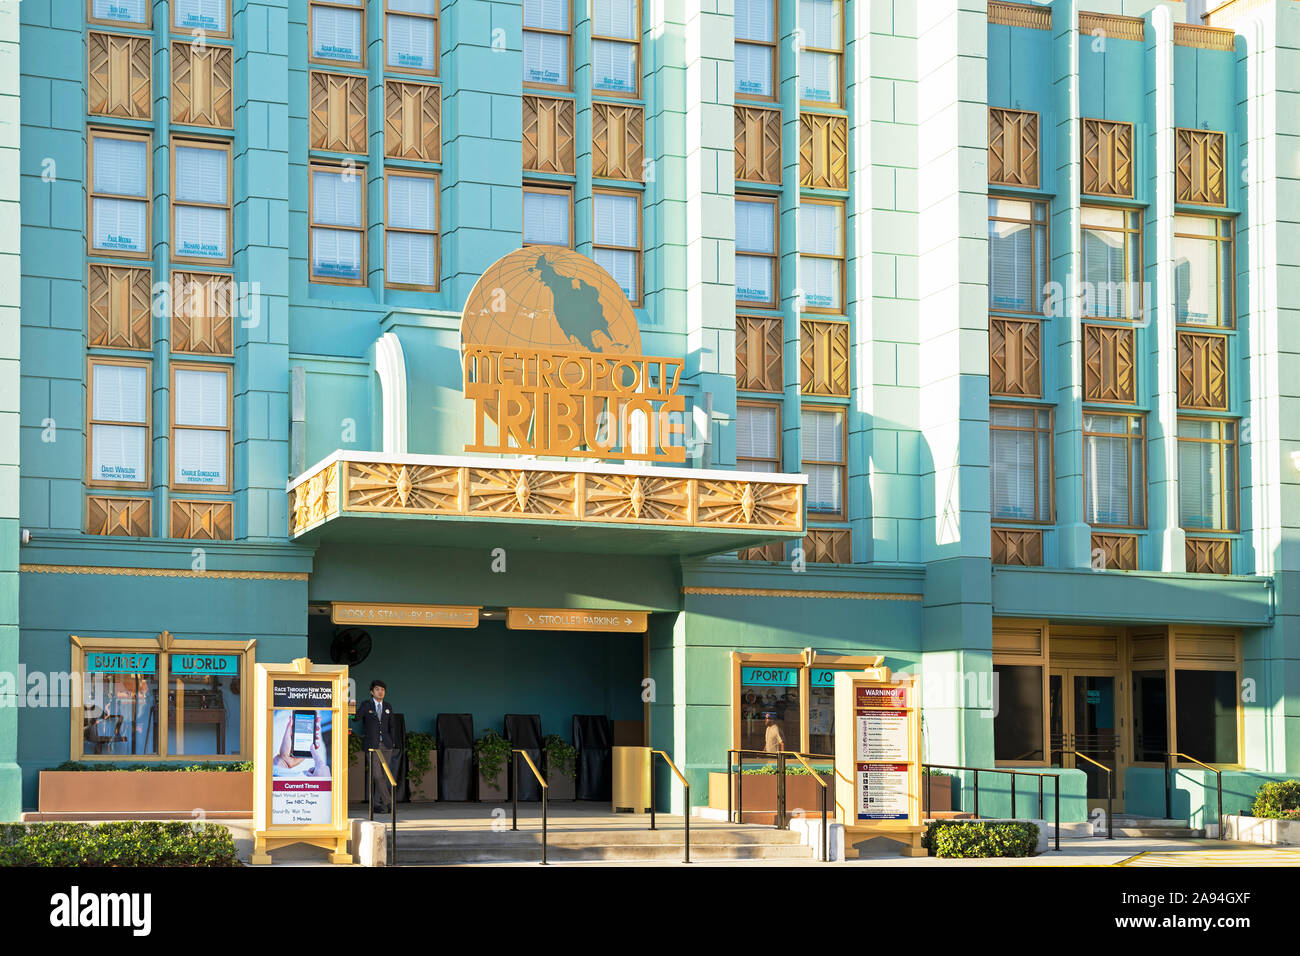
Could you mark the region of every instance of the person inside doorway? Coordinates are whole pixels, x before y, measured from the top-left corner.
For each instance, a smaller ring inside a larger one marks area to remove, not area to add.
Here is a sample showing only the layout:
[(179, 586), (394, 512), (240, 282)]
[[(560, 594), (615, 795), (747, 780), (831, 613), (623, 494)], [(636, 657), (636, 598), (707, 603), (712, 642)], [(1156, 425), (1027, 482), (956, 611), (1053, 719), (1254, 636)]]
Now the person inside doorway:
[(777, 721), (775, 713), (769, 712), (764, 714), (765, 720), (765, 739), (764, 750), (768, 753), (778, 753), (785, 750), (785, 745), (780, 726)]
[[(393, 761), (395, 744), (391, 706), (385, 701), (386, 685), (383, 680), (375, 679), (370, 684), (371, 698), (358, 706), (355, 717), (362, 721), (364, 747), (368, 751), (373, 748), (379, 751), (390, 768), (394, 765)], [(390, 785), (379, 760), (371, 759), (372, 792), (375, 811), (383, 813), (390, 813), (393, 796)]]

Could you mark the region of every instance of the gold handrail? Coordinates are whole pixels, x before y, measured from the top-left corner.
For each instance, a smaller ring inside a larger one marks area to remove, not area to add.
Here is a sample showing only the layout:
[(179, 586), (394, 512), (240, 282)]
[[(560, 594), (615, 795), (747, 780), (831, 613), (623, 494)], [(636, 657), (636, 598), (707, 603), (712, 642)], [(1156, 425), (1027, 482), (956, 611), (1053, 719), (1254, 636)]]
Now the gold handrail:
[(823, 789), (827, 788), (827, 784), (805, 759), (803, 754), (796, 752), (781, 752), (788, 756), (793, 756), (805, 767)]
[(1072, 751), (1075, 757), (1080, 757), (1103, 770), (1109, 774), (1113, 772), (1111, 768), (1107, 767), (1099, 762), (1078, 751)]
[(396, 781), (388, 765), (381, 752), (376, 748), (369, 748), (370, 752), (378, 758), (391, 787), (396, 787)]
[(652, 750), (652, 754), (656, 754), (661, 755), (678, 779), (684, 786), (688, 786), (688, 782), (684, 776), (667, 753), (662, 750)]
[[(1209, 771), (1221, 774), (1221, 770), (1205, 763), (1189, 755), (1178, 752), (1170, 752), (1170, 756), (1188, 760)], [(1179, 769), (1175, 767), (1173, 769)]]
[(514, 753), (520, 754), (524, 759), (533, 774), (543, 789), (548, 789), (549, 785), (537, 768), (526, 751), (519, 749), (514, 749)]

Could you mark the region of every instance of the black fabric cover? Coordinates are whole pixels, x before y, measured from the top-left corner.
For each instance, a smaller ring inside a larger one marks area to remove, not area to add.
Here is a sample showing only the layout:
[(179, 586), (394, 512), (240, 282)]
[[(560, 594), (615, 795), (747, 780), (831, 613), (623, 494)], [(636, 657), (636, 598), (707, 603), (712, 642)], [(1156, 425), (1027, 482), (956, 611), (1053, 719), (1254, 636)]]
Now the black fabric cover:
[(475, 777), (473, 763), (473, 720), (471, 714), (438, 714), (436, 720), (436, 734), (438, 761), (437, 800), (468, 801), (475, 799)]
[[(540, 771), (542, 767), (542, 737), (540, 715), (506, 714), (504, 720), (505, 736), (511, 743), (512, 747), (525, 751)], [(519, 785), (518, 800), (523, 801), (541, 801), (541, 787), (523, 759), (512, 755), (518, 762), (517, 774)], [(508, 773), (508, 791), (514, 787), (514, 773)]]
[(394, 790), (395, 799), (402, 801), (409, 801), (409, 783), (407, 779), (406, 737), (404, 715), (395, 711), (391, 714), (393, 738), (395, 742), (395, 747), (390, 767), (397, 785)]
[(612, 797), (612, 726), (605, 715), (574, 715), (572, 723), (572, 741), (578, 752), (577, 760), (576, 799), (581, 800), (610, 801)]

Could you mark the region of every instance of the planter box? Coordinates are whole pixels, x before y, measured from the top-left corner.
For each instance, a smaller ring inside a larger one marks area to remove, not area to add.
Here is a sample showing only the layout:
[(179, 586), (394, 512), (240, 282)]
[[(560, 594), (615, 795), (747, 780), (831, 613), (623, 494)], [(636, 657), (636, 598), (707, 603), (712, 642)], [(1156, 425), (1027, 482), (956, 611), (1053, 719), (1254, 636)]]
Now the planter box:
[(409, 776), (409, 764), (408, 767), (408, 780), (410, 784), (410, 800), (414, 803), (435, 802), (437, 798), (437, 754), (435, 749), (429, 753), (430, 768), (420, 780), (418, 786)]
[(482, 802), (503, 803), (508, 802), (508, 795), (506, 787), (508, 770), (504, 768), (491, 780), (487, 779), (479, 772), (478, 777), (478, 800)]
[(953, 810), (952, 801), (952, 791), (953, 777), (944, 775), (923, 775), (921, 782), (921, 796), (923, 808), (923, 814), (946, 813)]
[(41, 771), (39, 775), (39, 811), (43, 813), (60, 812), (149, 812), (189, 814), (198, 809), (208, 812), (252, 814), (253, 808), (253, 772), (113, 771)]
[(1252, 817), (1225, 813), (1224, 820), (1225, 839), (1264, 845), (1300, 845), (1300, 821)]
[(348, 801), (354, 803), (364, 803), (366, 798), (365, 761), (365, 755), (363, 750), (352, 758), (349, 764), (348, 787)]
[[(732, 774), (732, 791), (737, 790), (740, 779), (743, 775), (743, 792), (744, 806), (742, 823), (770, 824), (774, 822), (777, 805), (777, 792), (778, 776), (774, 774)], [(786, 815), (793, 815), (795, 810), (802, 810), (804, 818), (821, 817), (821, 788), (812, 776), (786, 774)], [(727, 808), (727, 773), (711, 772), (709, 776), (709, 807), (725, 812)], [(827, 812), (832, 818), (835, 812), (833, 791), (827, 793)], [(733, 792), (733, 813), (739, 806), (738, 794)], [(826, 775), (822, 777), (832, 786)]]
[(548, 802), (558, 800), (571, 801), (575, 799), (576, 789), (575, 777), (555, 770), (549, 772), (547, 776), (548, 788), (547, 798)]

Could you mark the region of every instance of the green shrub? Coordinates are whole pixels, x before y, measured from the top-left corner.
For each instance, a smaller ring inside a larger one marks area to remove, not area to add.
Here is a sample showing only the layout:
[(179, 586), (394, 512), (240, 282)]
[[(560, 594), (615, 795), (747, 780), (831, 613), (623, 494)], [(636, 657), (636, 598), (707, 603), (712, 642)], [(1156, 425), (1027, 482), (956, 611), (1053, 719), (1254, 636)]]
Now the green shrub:
[(1266, 782), (1258, 788), (1251, 812), (1256, 818), (1289, 819), (1296, 819), (1296, 811), (1300, 811), (1300, 780), (1291, 779), (1279, 781)]
[(253, 772), (253, 765), (252, 761), (218, 763), (214, 762), (184, 765), (175, 763), (155, 763), (115, 764), (110, 762), (90, 761), (65, 761), (52, 769), (61, 772), (95, 772), (110, 771), (155, 772), (169, 771), (176, 772)]
[(1036, 852), (1040, 831), (1036, 824), (1022, 821), (934, 821), (929, 824), (922, 843), (936, 857), (951, 858), (1026, 857)]
[[(766, 764), (756, 768), (747, 768), (739, 772), (745, 775), (778, 775), (778, 770), (776, 764)], [(787, 764), (786, 776), (804, 776), (809, 775), (808, 769), (799, 764)], [(824, 777), (834, 772), (829, 768), (815, 768), (818, 774)]]
[(97, 824), (61, 823), (0, 824), (0, 866), (112, 867), (116, 866), (197, 867), (231, 867), (239, 865), (231, 831), (224, 825), (209, 823), (128, 821)]

